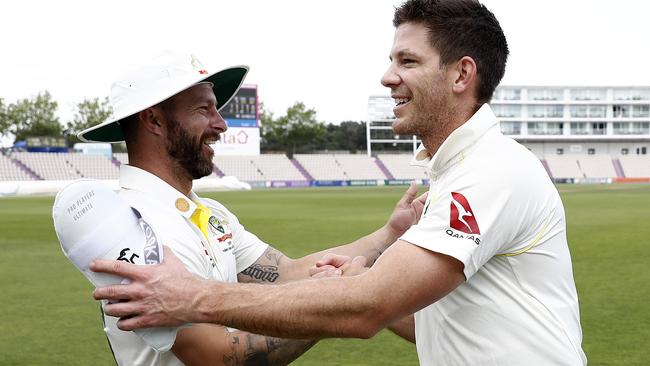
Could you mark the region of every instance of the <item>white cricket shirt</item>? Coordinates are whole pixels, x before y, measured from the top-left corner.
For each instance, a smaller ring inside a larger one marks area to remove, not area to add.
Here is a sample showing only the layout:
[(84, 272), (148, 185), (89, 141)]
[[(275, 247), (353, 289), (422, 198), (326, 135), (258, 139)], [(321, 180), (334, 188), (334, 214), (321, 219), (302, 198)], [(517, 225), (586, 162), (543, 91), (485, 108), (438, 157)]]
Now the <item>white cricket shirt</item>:
[[(142, 214), (142, 218), (151, 226), (162, 243), (172, 249), (174, 253), (185, 265), (190, 272), (202, 278), (226, 282), (236, 282), (238, 273), (252, 265), (269, 246), (253, 234), (245, 230), (236, 217), (222, 205), (214, 200), (201, 198), (192, 192), (189, 199), (156, 176), (144, 170), (123, 164), (120, 168), (120, 197)], [(172, 352), (158, 352), (144, 343), (135, 333), (121, 331), (116, 326), (117, 317), (105, 316), (105, 330), (118, 365), (183, 365)], [(198, 202), (210, 209), (212, 215), (208, 229), (208, 238), (189, 220), (198, 206), (192, 201)]]
[(400, 239), (426, 249), (454, 257), (463, 263), (466, 281), (445, 297), (415, 314), (417, 351), (421, 365), (585, 365), (586, 358), (581, 346), (582, 337), (577, 296), (566, 235), (565, 213), (558, 193), (538, 159), (524, 147), (501, 133), (497, 119), (486, 103), (464, 124), (452, 133), (432, 158), (421, 146), (412, 164), (426, 167), (431, 180), (429, 195), (420, 221), (406, 232)]

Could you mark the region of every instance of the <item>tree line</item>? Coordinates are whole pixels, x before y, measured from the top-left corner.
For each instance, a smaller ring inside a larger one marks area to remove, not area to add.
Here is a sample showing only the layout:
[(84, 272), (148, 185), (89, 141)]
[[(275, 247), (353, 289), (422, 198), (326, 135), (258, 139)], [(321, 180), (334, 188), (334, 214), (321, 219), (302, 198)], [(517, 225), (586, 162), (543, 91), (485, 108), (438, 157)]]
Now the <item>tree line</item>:
[[(347, 151), (355, 153), (366, 149), (366, 131), (365, 122), (345, 121), (339, 124), (327, 124), (318, 120), (316, 111), (301, 102), (297, 102), (277, 117), (262, 105), (260, 115), (261, 152), (285, 152), (290, 156), (296, 153), (304, 153), (328, 151)], [(76, 104), (76, 111), (71, 120), (62, 123), (56, 113), (58, 105), (49, 92), (45, 91), (33, 97), (21, 99), (13, 103), (7, 103), (0, 97), (0, 136), (14, 135), (14, 143), (32, 137), (45, 137), (64, 138), (69, 148), (79, 141), (76, 136), (77, 132), (100, 123), (111, 116), (111, 108), (108, 98), (98, 98), (86, 99)]]

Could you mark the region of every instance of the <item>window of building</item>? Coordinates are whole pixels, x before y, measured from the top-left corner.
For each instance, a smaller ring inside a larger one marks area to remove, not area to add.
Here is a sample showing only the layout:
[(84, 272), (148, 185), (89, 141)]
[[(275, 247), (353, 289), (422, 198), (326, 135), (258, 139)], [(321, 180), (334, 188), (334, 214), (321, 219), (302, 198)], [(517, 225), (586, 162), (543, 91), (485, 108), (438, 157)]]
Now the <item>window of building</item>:
[(564, 100), (563, 95), (564, 93), (562, 89), (554, 88), (532, 88), (528, 90), (528, 100), (551, 100), (555, 101), (558, 100)]
[(529, 122), (527, 124), (528, 134), (533, 135), (563, 135), (563, 130), (564, 124), (560, 122)]
[(570, 100), (580, 101), (601, 100), (605, 100), (606, 96), (606, 89), (598, 88), (581, 88), (577, 89), (570, 89)]
[(621, 151), (621, 155), (628, 155), (629, 153), (629, 149), (627, 148), (622, 148)]
[(643, 146), (644, 147), (637, 147), (636, 150), (636, 154), (639, 155), (646, 155), (647, 153), (647, 147)]
[(632, 117), (638, 118), (641, 117), (649, 117), (650, 115), (650, 105), (633, 105), (632, 108)]
[(594, 149), (596, 148), (588, 148), (587, 151), (588, 155), (595, 155), (596, 150)]
[(521, 100), (521, 89), (517, 88), (498, 88), (496, 89), (492, 99), (495, 100)]
[(575, 123), (577, 122), (574, 122), (570, 123), (570, 134), (573, 135), (587, 135), (591, 134), (589, 130), (589, 124), (585, 122), (581, 122)]
[(501, 130), (503, 134), (508, 135), (520, 135), (521, 133), (521, 123), (519, 122), (501, 122), (500, 125)]
[(556, 150), (556, 154), (559, 155), (563, 155), (564, 153), (564, 149), (562, 148), (557, 148)]
[(534, 118), (563, 118), (563, 105), (533, 105), (528, 107), (528, 116)]
[(646, 135), (650, 134), (650, 122), (614, 122), (613, 125), (614, 134), (619, 135)]
[(602, 105), (571, 105), (570, 108), (570, 114), (572, 118), (606, 118), (606, 106)]
[(650, 89), (613, 89), (613, 96), (614, 100), (650, 100)]
[(606, 123), (602, 122), (593, 122), (595, 123), (591, 123), (591, 131), (593, 135), (605, 135), (606, 133)]
[(626, 105), (614, 105), (612, 106), (613, 110), (613, 117), (616, 118), (621, 118), (630, 117), (630, 106)]
[(521, 118), (521, 105), (493, 105), (492, 107), (493, 111), (497, 117), (506, 118)]

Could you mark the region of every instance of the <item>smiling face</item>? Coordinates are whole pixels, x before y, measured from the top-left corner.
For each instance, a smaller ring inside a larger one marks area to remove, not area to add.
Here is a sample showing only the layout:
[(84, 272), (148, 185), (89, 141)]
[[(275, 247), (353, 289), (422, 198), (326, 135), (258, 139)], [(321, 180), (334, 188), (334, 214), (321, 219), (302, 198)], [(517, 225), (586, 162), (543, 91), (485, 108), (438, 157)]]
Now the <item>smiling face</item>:
[(396, 28), (392, 49), (390, 53), (391, 64), (382, 79), (382, 84), (391, 89), (391, 95), (394, 99), (396, 104), (393, 110), (396, 118), (393, 124), (393, 131), (398, 134), (415, 134), (424, 140), (431, 136), (440, 135), (445, 137), (449, 134), (448, 127), (451, 123), (450, 108), (451, 87), (447, 80), (447, 74), (444, 68), (440, 68), (440, 55), (431, 45), (426, 27), (419, 23), (405, 23)]
[(182, 169), (194, 180), (211, 174), (213, 170), (212, 160), (214, 152), (210, 145), (219, 139), (219, 134), (227, 130), (227, 125), (217, 110), (217, 102), (213, 92), (211, 84), (206, 83), (197, 85), (180, 93), (163, 103), (162, 109), (167, 123), (166, 149), (168, 154), (175, 163), (176, 167)]

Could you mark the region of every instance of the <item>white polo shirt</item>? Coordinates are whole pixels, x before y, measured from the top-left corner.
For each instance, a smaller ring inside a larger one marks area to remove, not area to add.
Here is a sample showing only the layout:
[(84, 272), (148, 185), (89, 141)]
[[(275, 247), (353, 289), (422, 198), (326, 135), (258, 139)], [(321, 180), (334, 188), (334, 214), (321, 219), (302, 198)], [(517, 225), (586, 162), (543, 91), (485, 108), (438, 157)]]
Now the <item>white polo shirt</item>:
[(582, 337), (578, 304), (566, 234), (564, 209), (558, 193), (538, 159), (522, 145), (501, 134), (498, 121), (486, 103), (463, 125), (452, 133), (432, 158), (421, 146), (412, 164), (426, 167), (431, 180), (429, 195), (420, 221), (406, 232), (400, 239), (426, 249), (454, 257), (463, 263), (466, 281), (445, 297), (415, 314), (417, 350), (421, 365), (585, 365), (586, 358), (581, 346)]
[[(269, 246), (253, 234), (245, 230), (236, 217), (222, 205), (214, 200), (202, 198), (191, 192), (190, 199), (156, 176), (144, 170), (123, 164), (120, 168), (120, 197), (141, 213), (143, 219), (151, 226), (162, 243), (172, 249), (175, 254), (185, 265), (189, 271), (201, 278), (227, 282), (236, 282), (238, 273), (252, 265)], [(158, 352), (146, 345), (135, 333), (121, 331), (116, 326), (117, 318), (105, 316), (105, 330), (118, 365), (183, 365), (171, 352)], [(193, 201), (200, 203), (211, 211), (211, 218), (207, 237), (189, 220), (198, 206)]]

